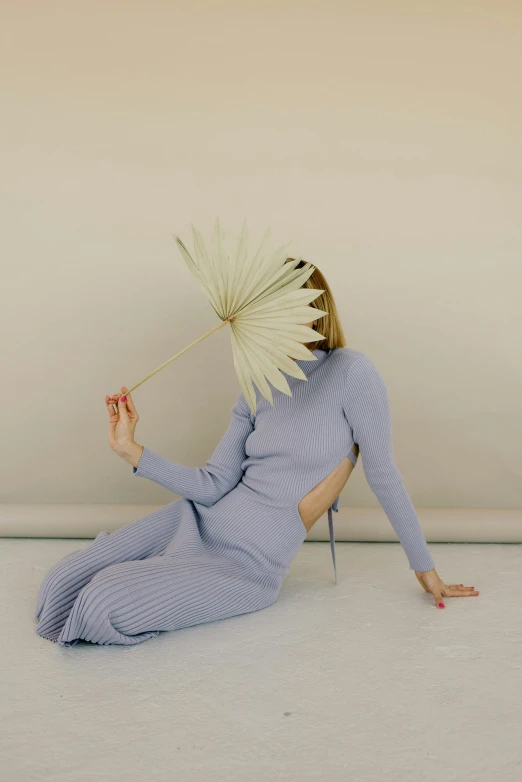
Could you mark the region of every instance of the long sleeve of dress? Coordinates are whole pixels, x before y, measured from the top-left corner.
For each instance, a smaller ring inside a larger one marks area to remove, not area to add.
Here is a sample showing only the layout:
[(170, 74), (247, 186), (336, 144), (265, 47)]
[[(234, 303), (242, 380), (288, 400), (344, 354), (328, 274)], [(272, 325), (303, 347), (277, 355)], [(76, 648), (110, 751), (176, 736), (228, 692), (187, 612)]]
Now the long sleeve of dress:
[(353, 431), (354, 441), (359, 445), (365, 477), (392, 525), (408, 558), (411, 570), (426, 571), (435, 567), (414, 507), (403, 483), (403, 478), (395, 463), (393, 452), (391, 415), (388, 394), (384, 380), (373, 363), (365, 354), (356, 359), (347, 372), (347, 385), (344, 397), (344, 413)]
[(241, 465), (245, 458), (245, 441), (254, 428), (250, 409), (242, 393), (240, 393), (231, 412), (231, 418), (227, 430), (204, 467), (190, 467), (165, 459), (144, 446), (138, 468), (133, 467), (133, 475), (150, 479), (185, 498), (207, 506), (211, 506), (236, 486), (242, 477)]

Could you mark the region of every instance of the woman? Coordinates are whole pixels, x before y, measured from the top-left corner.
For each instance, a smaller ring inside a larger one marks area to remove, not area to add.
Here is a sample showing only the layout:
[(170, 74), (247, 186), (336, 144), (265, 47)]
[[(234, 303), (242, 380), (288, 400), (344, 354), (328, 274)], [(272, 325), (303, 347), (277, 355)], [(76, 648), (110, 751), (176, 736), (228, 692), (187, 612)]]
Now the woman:
[[(273, 406), (256, 390), (256, 415), (252, 413), (242, 393), (238, 394), (228, 429), (204, 468), (191, 468), (167, 460), (134, 441), (139, 415), (127, 389), (104, 400), (109, 417), (109, 444), (113, 451), (133, 467), (132, 475), (150, 479), (180, 495), (178, 500), (109, 534), (102, 530), (87, 548), (70, 553), (55, 564), (46, 575), (37, 594), (37, 634), (68, 648), (82, 639), (97, 644), (135, 644), (167, 631), (259, 610), (275, 602), (292, 561), (311, 527), (325, 511), (338, 510), (338, 496), (355, 466), (360, 448), (365, 477), (386, 513), (423, 588), (434, 595), (436, 605), (444, 608), (443, 597), (477, 595), (473, 587), (443, 584), (436, 571), (414, 509), (393, 456), (390, 411), (385, 383), (372, 361), (360, 351), (347, 348), (331, 291), (317, 266), (304, 285), (324, 291), (313, 304), (329, 314), (320, 319), (321, 340), (308, 345), (315, 359), (296, 360), (308, 380), (285, 376), (293, 393), (291, 397), (273, 388)], [(307, 325), (316, 328), (318, 320)]]

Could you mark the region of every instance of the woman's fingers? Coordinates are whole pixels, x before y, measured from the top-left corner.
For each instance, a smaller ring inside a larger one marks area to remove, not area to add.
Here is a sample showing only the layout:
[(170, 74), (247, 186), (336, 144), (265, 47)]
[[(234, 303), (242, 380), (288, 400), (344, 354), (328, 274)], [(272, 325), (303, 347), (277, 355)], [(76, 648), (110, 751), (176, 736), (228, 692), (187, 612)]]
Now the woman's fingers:
[(137, 416), (137, 412), (132, 399), (131, 394), (127, 392), (127, 388), (123, 386), (122, 387), (122, 391), (125, 396), (127, 408), (132, 415)]
[(480, 593), (473, 586), (469, 587), (459, 584), (446, 585), (438, 575), (428, 570), (425, 574), (415, 572), (418, 580), (426, 591), (432, 593), (435, 601), (435, 605), (439, 608), (445, 608), (444, 597), (454, 597), (475, 596)]
[(127, 408), (127, 400), (124, 394), (120, 394), (118, 401), (118, 410), (121, 416), (128, 420), (129, 415), (128, 414), (129, 412)]
[(115, 409), (116, 404), (117, 406), (117, 401), (112, 397), (106, 396), (105, 401), (109, 416), (111, 418), (118, 415), (117, 409), (116, 411)]
[(139, 419), (139, 417), (133, 401), (125, 386), (121, 386), (121, 391), (111, 396), (106, 395), (105, 400), (106, 406), (108, 410), (110, 419), (117, 419), (121, 417), (122, 419), (126, 417), (127, 421), (132, 422), (134, 426)]
[(475, 592), (475, 587), (465, 587), (464, 584), (449, 584), (448, 589), (451, 589), (462, 594), (467, 595), (471, 592)]
[(478, 595), (480, 592), (473, 587), (466, 587), (458, 585), (448, 585), (445, 591), (445, 595), (449, 597), (470, 596)]
[(437, 586), (432, 589), (432, 593), (435, 599), (435, 605), (439, 608), (444, 608), (445, 606), (443, 600), (442, 594), (442, 590), (440, 586)]

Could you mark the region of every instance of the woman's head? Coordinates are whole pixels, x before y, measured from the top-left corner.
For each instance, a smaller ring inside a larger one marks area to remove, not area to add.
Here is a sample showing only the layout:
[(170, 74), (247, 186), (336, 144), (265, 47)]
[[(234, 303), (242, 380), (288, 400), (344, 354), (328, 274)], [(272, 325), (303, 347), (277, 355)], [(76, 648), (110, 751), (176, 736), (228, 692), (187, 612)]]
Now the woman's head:
[[(314, 270), (305, 282), (302, 287), (323, 290), (321, 294), (308, 305), (329, 313), (308, 324), (304, 324), (316, 329), (324, 337), (315, 342), (305, 343), (306, 347), (311, 351), (317, 348), (324, 350), (346, 347), (346, 341), (337, 311), (332, 292), (323, 274), (313, 263)], [(309, 262), (301, 260), (295, 268), (302, 268)], [(296, 259), (294, 258), (286, 258), (287, 263)]]

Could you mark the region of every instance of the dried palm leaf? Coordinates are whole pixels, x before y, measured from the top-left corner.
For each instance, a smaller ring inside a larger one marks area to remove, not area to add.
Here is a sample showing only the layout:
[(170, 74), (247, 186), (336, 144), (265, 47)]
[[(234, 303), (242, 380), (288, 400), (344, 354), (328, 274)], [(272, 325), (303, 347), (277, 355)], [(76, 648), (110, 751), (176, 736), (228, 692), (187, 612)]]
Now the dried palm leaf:
[(198, 229), (192, 226), (196, 262), (178, 236), (174, 237), (189, 269), (204, 290), (221, 323), (191, 343), (129, 389), (129, 393), (196, 344), (228, 323), (231, 327), (231, 337), (234, 365), (241, 388), (252, 412), (256, 413), (256, 396), (253, 382), (265, 398), (273, 405), (273, 397), (267, 380), (276, 388), (291, 397), (291, 389), (280, 369), (290, 376), (306, 380), (306, 375), (290, 356), (301, 359), (315, 360), (315, 355), (301, 343), (315, 341), (324, 336), (304, 324), (325, 316), (327, 312), (306, 305), (319, 296), (323, 290), (302, 287), (315, 268), (307, 262), (301, 269), (296, 269), (302, 258), (286, 262), (288, 244), (267, 253), (268, 228), (256, 252), (249, 254), (246, 219), (230, 255), (227, 250), (225, 235), (218, 218), (215, 223), (209, 252)]

